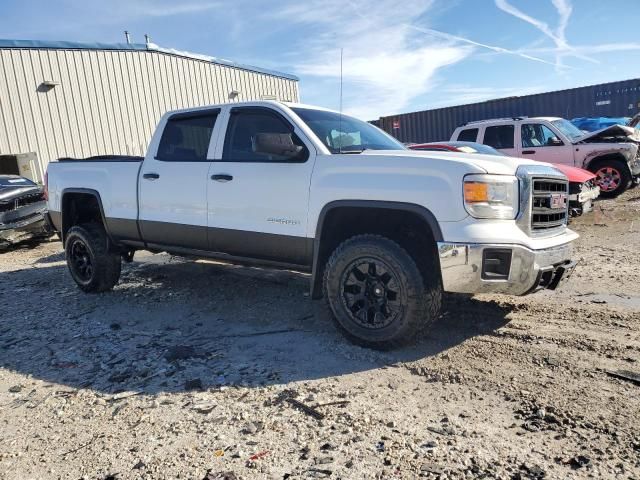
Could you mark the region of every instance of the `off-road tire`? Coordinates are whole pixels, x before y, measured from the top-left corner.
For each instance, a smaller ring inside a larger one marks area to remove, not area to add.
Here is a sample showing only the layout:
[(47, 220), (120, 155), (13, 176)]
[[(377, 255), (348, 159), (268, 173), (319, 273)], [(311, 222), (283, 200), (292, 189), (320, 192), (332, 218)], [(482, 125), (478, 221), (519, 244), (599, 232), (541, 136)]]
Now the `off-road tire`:
[(613, 160), (604, 159), (602, 160), (596, 160), (591, 163), (588, 168), (592, 173), (597, 173), (600, 169), (609, 167), (618, 171), (620, 175), (620, 179), (618, 187), (614, 190), (608, 191), (604, 191), (601, 187), (600, 197), (605, 198), (612, 198), (616, 197), (625, 191), (631, 186), (632, 178), (627, 165), (623, 161), (612, 159)]
[[(385, 237), (367, 234), (353, 237), (340, 244), (335, 250), (326, 264), (323, 281), (323, 292), (337, 327), (351, 342), (363, 346), (383, 350), (395, 348), (415, 340), (419, 332), (433, 323), (439, 315), (442, 301), (442, 288), (439, 273), (436, 269), (428, 269), (423, 275), (412, 257), (400, 245)], [(345, 293), (349, 272), (360, 262), (365, 263), (372, 259), (392, 271), (394, 284), (398, 286), (399, 308), (393, 308), (401, 313), (394, 317), (390, 324), (377, 328), (368, 328), (358, 321), (348, 306), (349, 293)]]
[[(103, 226), (95, 223), (90, 223), (72, 227), (67, 233), (65, 243), (65, 251), (68, 268), (73, 279), (81, 290), (88, 293), (104, 292), (113, 288), (118, 282), (121, 271), (121, 257), (119, 253), (110, 252), (108, 247), (109, 241)], [(85, 256), (90, 266), (90, 270), (86, 270), (86, 262), (80, 266)]]

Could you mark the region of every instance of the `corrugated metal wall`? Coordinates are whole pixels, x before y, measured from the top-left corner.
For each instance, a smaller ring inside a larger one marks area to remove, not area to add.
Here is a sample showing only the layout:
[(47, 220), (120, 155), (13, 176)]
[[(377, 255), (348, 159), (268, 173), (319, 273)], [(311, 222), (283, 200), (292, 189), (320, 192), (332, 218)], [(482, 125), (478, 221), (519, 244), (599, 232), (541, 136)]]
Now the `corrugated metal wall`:
[[(18, 49), (2, 48), (0, 52), (0, 155), (36, 152), (43, 173), (49, 161), (63, 156), (80, 157), (112, 153), (117, 154), (143, 155), (160, 116), (168, 110), (186, 107), (270, 97), (274, 99), (297, 102), (299, 98), (297, 80), (154, 51), (86, 50), (62, 49)], [(45, 87), (44, 81), (60, 82), (55, 87)], [(229, 92), (237, 90), (240, 94), (230, 101)]]
[(373, 123), (402, 141), (418, 143), (449, 140), (454, 130), (465, 122), (495, 118), (521, 116), (554, 116), (570, 119), (578, 117), (621, 116), (632, 116), (640, 110), (640, 79), (623, 81), (525, 96), (500, 99), (478, 103), (383, 117)]

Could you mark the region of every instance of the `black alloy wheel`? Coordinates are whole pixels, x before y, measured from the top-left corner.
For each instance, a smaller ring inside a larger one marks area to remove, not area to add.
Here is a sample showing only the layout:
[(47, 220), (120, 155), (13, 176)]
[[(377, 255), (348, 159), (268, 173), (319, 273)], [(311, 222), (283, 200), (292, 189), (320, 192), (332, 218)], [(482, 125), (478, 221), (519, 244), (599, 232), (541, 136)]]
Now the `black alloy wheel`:
[(366, 328), (377, 329), (386, 327), (395, 321), (402, 312), (401, 300), (403, 297), (402, 286), (392, 268), (380, 259), (370, 257), (356, 260), (346, 268), (342, 276), (342, 300), (353, 321)]
[(75, 239), (72, 244), (70, 250), (70, 259), (69, 268), (73, 270), (76, 276), (84, 282), (89, 282), (93, 275), (93, 264), (90, 253), (86, 245), (82, 239)]

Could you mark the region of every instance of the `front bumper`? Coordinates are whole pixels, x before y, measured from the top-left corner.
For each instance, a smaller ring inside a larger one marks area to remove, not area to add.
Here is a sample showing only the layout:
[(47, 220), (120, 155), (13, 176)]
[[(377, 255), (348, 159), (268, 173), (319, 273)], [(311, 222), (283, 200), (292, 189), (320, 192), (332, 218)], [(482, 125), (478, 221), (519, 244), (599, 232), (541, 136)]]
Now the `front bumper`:
[(26, 218), (18, 219), (11, 223), (0, 225), (0, 246), (11, 245), (31, 238), (42, 237), (46, 237), (50, 235), (50, 230), (48, 230), (43, 213), (35, 213)]
[[(570, 243), (539, 250), (532, 250), (521, 245), (509, 244), (469, 244), (438, 242), (438, 247), (443, 285), (444, 291), (462, 293), (500, 293), (516, 295), (524, 295), (544, 288), (555, 289), (562, 282), (569, 278), (576, 264), (571, 259), (572, 249)], [(491, 256), (495, 253), (499, 259), (508, 259), (500, 275), (491, 272), (496, 259)]]

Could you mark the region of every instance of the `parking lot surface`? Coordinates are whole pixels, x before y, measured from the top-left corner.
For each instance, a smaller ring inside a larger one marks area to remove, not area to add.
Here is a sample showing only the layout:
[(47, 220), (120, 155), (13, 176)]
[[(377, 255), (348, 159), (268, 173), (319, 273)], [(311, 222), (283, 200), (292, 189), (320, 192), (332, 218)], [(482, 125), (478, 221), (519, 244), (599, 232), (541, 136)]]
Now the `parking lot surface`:
[(308, 299), (308, 277), (294, 272), (271, 271), (141, 252), (123, 270), (121, 281), (112, 292), (92, 296), (78, 291), (68, 274), (60, 242), (25, 246), (0, 254), (0, 479), (261, 478), (640, 478), (640, 385), (630, 377), (640, 370), (640, 187), (614, 200), (598, 201), (596, 211), (575, 220), (571, 226), (582, 235), (576, 244), (579, 265), (562, 290), (521, 297), (491, 295), (447, 297), (441, 319), (412, 346), (387, 353), (352, 346), (334, 329), (325, 304)]

